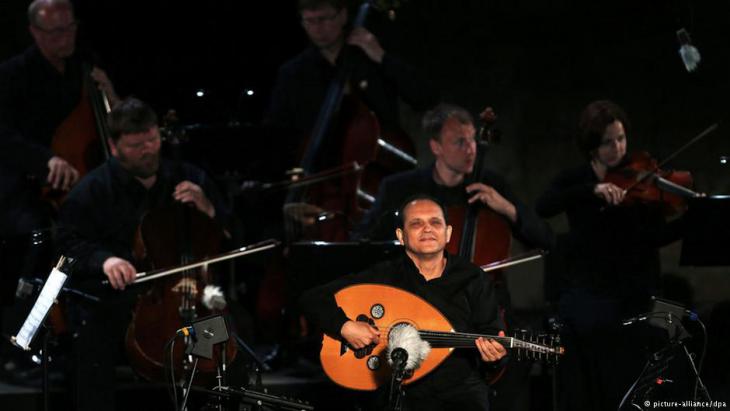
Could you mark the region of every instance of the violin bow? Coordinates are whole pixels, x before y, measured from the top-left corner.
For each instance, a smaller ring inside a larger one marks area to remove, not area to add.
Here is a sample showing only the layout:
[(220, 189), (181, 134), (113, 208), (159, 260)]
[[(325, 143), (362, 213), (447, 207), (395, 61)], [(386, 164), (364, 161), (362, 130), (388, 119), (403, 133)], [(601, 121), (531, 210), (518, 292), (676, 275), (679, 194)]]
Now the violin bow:
[(714, 123), (696, 136), (683, 145), (661, 161), (657, 165), (653, 172), (646, 174), (640, 178), (630, 186), (623, 191), (628, 192), (640, 184), (645, 180), (656, 173), (656, 171), (694, 144), (709, 134), (715, 131), (719, 127), (719, 123)]

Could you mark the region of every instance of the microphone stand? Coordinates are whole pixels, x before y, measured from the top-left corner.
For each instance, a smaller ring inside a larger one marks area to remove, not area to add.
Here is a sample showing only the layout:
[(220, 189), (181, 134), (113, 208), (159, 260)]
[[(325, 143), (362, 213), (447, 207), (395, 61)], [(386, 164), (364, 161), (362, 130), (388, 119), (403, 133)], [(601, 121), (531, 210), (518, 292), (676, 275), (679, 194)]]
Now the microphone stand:
[(390, 411), (402, 411), (402, 400), (405, 394), (402, 388), (402, 383), (407, 374), (405, 367), (408, 359), (408, 352), (402, 348), (395, 348), (391, 354), (391, 358), (393, 361), (393, 370), (391, 380), (389, 396), (389, 404), (387, 409)]
[[(636, 381), (631, 385), (619, 404), (618, 410), (621, 410), (628, 400), (631, 405), (639, 409), (644, 409), (637, 402), (646, 404), (648, 395), (654, 388), (654, 383), (669, 367), (677, 352), (681, 349), (682, 354), (686, 359), (689, 365), (696, 383), (705, 399), (711, 404), (711, 409), (716, 410), (709, 393), (701, 378), (693, 358), (684, 341), (689, 335), (679, 320), (673, 320), (674, 316), (671, 312), (657, 312), (633, 318), (624, 322), (625, 325), (640, 321), (644, 321), (654, 314), (666, 314), (667, 330), (669, 334), (669, 341), (665, 347), (650, 356)], [(698, 400), (698, 392), (694, 391), (693, 402)]]

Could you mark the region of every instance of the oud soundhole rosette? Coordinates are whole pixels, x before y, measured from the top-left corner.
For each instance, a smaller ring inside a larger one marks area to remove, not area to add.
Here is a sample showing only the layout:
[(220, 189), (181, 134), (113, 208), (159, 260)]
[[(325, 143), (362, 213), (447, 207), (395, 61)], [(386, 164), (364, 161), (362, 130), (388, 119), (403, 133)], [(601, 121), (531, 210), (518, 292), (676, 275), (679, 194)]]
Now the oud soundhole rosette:
[(385, 312), (384, 306), (383, 305), (378, 303), (371, 306), (370, 311), (371, 316), (376, 319), (380, 319), (384, 316)]

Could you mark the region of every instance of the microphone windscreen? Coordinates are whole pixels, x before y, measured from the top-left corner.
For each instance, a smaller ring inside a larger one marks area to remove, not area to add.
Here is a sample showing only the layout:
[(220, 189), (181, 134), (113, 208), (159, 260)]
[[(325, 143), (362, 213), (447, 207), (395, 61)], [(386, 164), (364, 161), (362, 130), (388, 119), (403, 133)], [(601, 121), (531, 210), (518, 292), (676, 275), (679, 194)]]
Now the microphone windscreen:
[(220, 287), (213, 285), (206, 285), (203, 292), (202, 302), (205, 307), (210, 310), (222, 310), (226, 308), (227, 304), (225, 297)]
[(416, 328), (409, 324), (399, 324), (391, 328), (388, 338), (388, 344), (387, 355), (389, 364), (392, 366), (392, 354), (393, 350), (400, 348), (404, 349), (408, 354), (408, 359), (404, 370), (413, 370), (417, 369), (429, 353), (431, 348), (428, 342), (424, 341)]

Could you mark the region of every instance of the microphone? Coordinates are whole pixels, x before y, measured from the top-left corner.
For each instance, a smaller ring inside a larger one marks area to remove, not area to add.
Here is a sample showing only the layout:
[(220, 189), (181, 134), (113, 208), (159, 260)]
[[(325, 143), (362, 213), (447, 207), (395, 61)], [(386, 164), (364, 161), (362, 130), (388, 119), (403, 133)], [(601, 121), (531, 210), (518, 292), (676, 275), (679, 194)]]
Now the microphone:
[(648, 319), (648, 315), (642, 315), (634, 317), (622, 321), (622, 325), (625, 326), (631, 325), (638, 322), (644, 321)]
[(682, 308), (682, 314), (684, 315), (679, 315), (675, 312), (667, 311), (657, 311), (644, 314), (627, 319), (622, 321), (622, 325), (625, 326), (631, 325), (640, 322), (645, 321), (651, 317), (657, 318), (658, 317), (666, 317), (667, 322), (672, 323), (672, 317), (680, 321), (686, 318), (692, 321), (698, 321), (699, 317), (698, 314), (693, 311), (686, 309)]
[(408, 356), (408, 352), (401, 347), (397, 347), (391, 351), (390, 358), (391, 363), (392, 367), (395, 371), (404, 371), (407, 364)]
[(697, 48), (692, 45), (689, 33), (686, 29), (682, 28), (677, 31), (677, 36), (680, 46), (679, 53), (682, 60), (687, 71), (691, 72), (695, 70), (701, 60), (701, 56)]
[(428, 342), (422, 340), (416, 328), (409, 324), (399, 324), (391, 328), (388, 339), (388, 345), (387, 354), (388, 362), (395, 371), (408, 371), (417, 369), (425, 359), (430, 352), (431, 347)]

